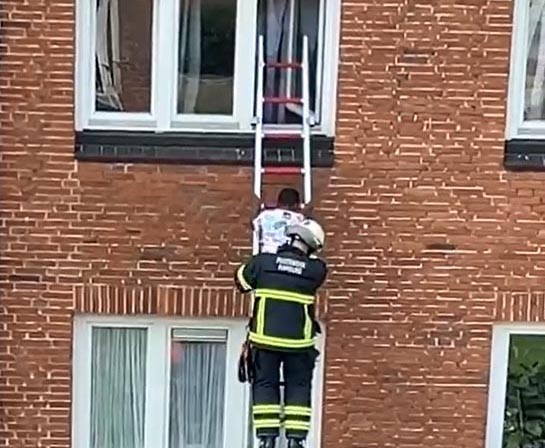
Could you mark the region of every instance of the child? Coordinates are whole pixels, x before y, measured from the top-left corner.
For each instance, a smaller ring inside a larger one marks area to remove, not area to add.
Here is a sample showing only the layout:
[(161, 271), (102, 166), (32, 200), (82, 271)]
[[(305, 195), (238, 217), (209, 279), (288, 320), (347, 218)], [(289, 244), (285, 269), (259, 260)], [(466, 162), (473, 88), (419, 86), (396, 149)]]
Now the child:
[(276, 253), (278, 247), (288, 242), (288, 238), (285, 233), (288, 226), (301, 222), (304, 218), (304, 215), (298, 211), (300, 206), (300, 197), (297, 190), (290, 188), (283, 188), (278, 195), (276, 208), (268, 210), (263, 210), (253, 221), (253, 229), (259, 234), (259, 252)]

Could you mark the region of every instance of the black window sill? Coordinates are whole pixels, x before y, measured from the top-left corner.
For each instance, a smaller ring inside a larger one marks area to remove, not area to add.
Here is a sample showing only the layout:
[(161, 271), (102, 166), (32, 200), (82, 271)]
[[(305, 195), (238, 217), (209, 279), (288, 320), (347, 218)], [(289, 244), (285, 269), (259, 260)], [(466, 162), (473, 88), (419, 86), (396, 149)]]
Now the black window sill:
[(514, 140), (508, 140), (505, 145), (504, 164), (505, 168), (514, 171), (545, 171), (545, 139), (518, 139)]
[[(128, 163), (157, 163), (239, 165), (251, 165), (253, 161), (254, 136), (250, 133), (231, 134), (219, 133), (160, 133), (150, 132), (84, 131), (76, 133), (75, 152), (76, 159), (80, 161)], [(298, 139), (291, 141), (264, 139), (264, 165), (302, 165), (303, 159), (302, 140)], [(334, 138), (314, 134), (311, 138), (311, 162), (313, 167), (332, 167), (334, 162)]]

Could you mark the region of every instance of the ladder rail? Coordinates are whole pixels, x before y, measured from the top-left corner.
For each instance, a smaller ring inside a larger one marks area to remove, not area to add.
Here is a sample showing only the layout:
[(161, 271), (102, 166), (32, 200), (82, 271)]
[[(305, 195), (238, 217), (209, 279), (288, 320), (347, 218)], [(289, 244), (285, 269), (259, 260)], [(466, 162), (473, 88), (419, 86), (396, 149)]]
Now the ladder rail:
[[(289, 10), (288, 21), (289, 19), (288, 34), (288, 40), (287, 47), (288, 51), (287, 58), (290, 62), (294, 60), (294, 56), (295, 26), (295, 0), (289, 0), (289, 4), (288, 6)], [(286, 96), (292, 96), (292, 80), (297, 77), (293, 75), (292, 70), (288, 70), (286, 74)]]
[[(258, 44), (257, 78), (255, 110), (254, 174), (254, 183), (253, 188), (255, 196), (260, 200), (262, 199), (262, 176), (267, 171), (263, 167), (263, 141), (266, 136), (264, 129), (264, 106), (266, 102), (280, 103), (293, 102), (298, 102), (302, 105), (301, 132), (303, 147), (303, 168), (299, 171), (303, 176), (303, 199), (304, 205), (308, 205), (312, 199), (311, 141), (310, 91), (309, 72), (309, 51), (308, 36), (304, 34), (303, 39), (302, 57), (300, 66), (302, 81), (302, 92), (300, 100), (293, 98), (289, 95), (285, 97), (264, 97), (264, 77), (267, 66), (265, 59), (264, 42), (264, 36), (259, 34)], [(259, 251), (259, 240), (260, 234), (259, 229), (253, 229), (253, 237), (252, 252), (255, 256)], [(290, 58), (286, 63), (277, 63), (278, 68), (287, 68), (288, 79), (291, 79), (292, 66), (297, 64)], [(270, 174), (290, 174), (294, 170), (288, 169), (271, 169)], [(288, 93), (292, 90), (290, 85)]]
[(310, 108), (309, 103), (310, 99), (309, 72), (308, 37), (304, 34), (303, 39), (302, 70), (302, 99), (303, 115), (302, 119), (303, 123), (303, 160), (304, 200), (304, 204), (308, 205), (312, 199), (311, 161), (310, 127)]
[[(256, 91), (255, 112), (255, 130), (254, 153), (254, 195), (261, 201), (263, 157), (263, 123), (264, 95), (263, 90), (265, 65), (264, 46), (264, 36), (260, 35), (258, 41), (257, 83)], [(255, 256), (259, 251), (259, 229), (254, 229), (253, 234), (253, 239), (252, 252)]]

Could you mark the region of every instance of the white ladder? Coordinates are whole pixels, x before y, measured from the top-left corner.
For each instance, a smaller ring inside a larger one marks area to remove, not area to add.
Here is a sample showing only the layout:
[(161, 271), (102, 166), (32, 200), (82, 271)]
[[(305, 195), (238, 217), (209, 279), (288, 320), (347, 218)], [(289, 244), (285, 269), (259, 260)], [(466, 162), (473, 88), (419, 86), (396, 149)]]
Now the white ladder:
[[(261, 200), (262, 198), (263, 175), (269, 174), (274, 175), (290, 175), (303, 174), (303, 205), (309, 204), (312, 198), (310, 129), (314, 124), (310, 112), (308, 37), (303, 35), (303, 49), (301, 62), (288, 61), (284, 62), (265, 62), (264, 36), (260, 34), (258, 41), (257, 81), (255, 115), (254, 121), (255, 129), (253, 188), (255, 196)], [(303, 142), (303, 167), (295, 166), (263, 166), (263, 142), (264, 138), (280, 140), (296, 140), (301, 138)], [(264, 77), (266, 69), (302, 70), (302, 97), (290, 97), (291, 85), (286, 86), (289, 93), (284, 97), (264, 97)], [(263, 110), (266, 103), (271, 104), (296, 104), (302, 106), (301, 128), (294, 131), (265, 130), (263, 120)], [(253, 233), (253, 255), (257, 254), (259, 250), (259, 233), (257, 229)]]

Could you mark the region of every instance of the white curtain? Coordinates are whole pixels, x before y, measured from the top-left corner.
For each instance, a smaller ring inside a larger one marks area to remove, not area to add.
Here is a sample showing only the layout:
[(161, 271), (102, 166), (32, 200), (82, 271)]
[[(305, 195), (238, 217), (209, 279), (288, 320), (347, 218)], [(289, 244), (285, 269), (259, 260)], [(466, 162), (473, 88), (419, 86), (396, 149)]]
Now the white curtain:
[(545, 97), (545, 0), (530, 0), (530, 5), (529, 24), (527, 64), (528, 70), (526, 88), (526, 119), (530, 120), (545, 119), (544, 109)]
[(181, 113), (195, 113), (199, 91), (201, 68), (201, 0), (183, 0), (181, 7), (180, 30), (179, 61), (179, 81), (178, 85), (180, 86), (178, 112)]
[[(313, 69), (317, 44), (319, 7), (320, 7), (320, 0), (262, 0), (264, 3), (260, 9), (260, 27), (259, 34), (265, 34), (265, 55), (267, 60), (281, 62), (291, 60), (301, 60), (302, 54), (302, 38), (305, 34), (308, 38), (310, 66), (309, 75), (311, 87), (315, 87), (316, 74)], [(265, 96), (300, 96), (302, 91), (300, 75), (293, 70), (290, 78), (287, 70), (268, 70), (266, 74), (266, 80), (264, 92)], [(287, 109), (298, 115), (302, 115), (302, 108), (298, 105), (275, 105), (267, 104), (264, 111), (266, 121), (276, 123), (284, 123)], [(310, 108), (312, 114), (315, 108), (311, 103)]]
[(145, 329), (105, 328), (93, 328), (92, 341), (91, 376), (91, 435), (90, 448), (144, 448), (144, 411), (145, 401), (147, 334)]
[(96, 33), (96, 101), (101, 105), (96, 108), (100, 110), (108, 109), (121, 111), (123, 108), (120, 98), (122, 90), (121, 71), (119, 66), (120, 56), (120, 33), (119, 10), (118, 0), (97, 0)]
[(206, 343), (174, 342), (172, 359), (170, 401), (170, 448), (219, 448), (223, 446), (224, 422), (226, 346), (222, 343)]

